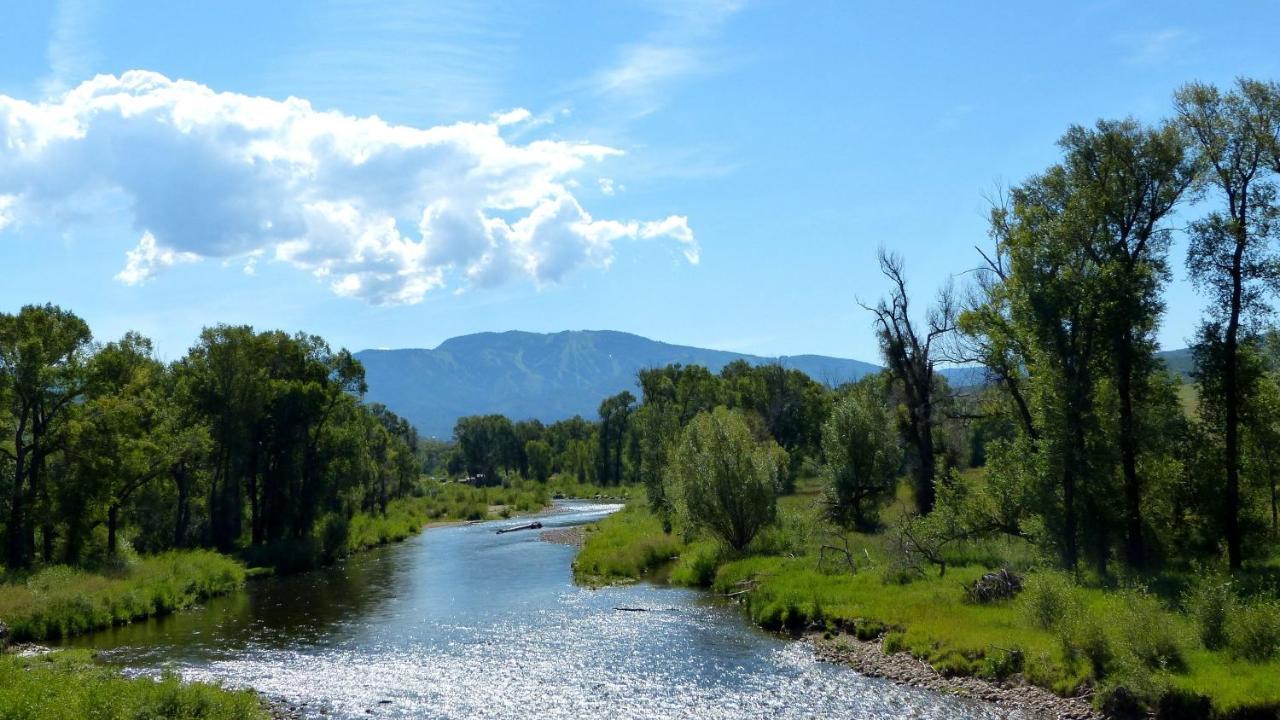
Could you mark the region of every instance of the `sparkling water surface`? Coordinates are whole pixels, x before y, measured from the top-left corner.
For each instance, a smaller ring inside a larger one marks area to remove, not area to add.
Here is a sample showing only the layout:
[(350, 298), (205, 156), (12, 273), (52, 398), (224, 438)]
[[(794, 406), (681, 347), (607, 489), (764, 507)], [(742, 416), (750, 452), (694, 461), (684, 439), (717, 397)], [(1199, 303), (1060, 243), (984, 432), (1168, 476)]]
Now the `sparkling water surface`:
[[(643, 584), (594, 590), (573, 585), (570, 564), (576, 548), (538, 540), (538, 531), (494, 533), (515, 520), (433, 528), (408, 541), (360, 555), (335, 568), (251, 583), (245, 592), (210, 602), (207, 607), (80, 638), (70, 645), (102, 649), (104, 658), (138, 674), (178, 673), (183, 677), (252, 688), (298, 708), (305, 717), (354, 718), (726, 718), (988, 718), (1019, 717), (991, 706), (862, 676), (846, 668), (817, 661), (809, 647), (752, 628), (738, 608), (696, 591)], [(547, 529), (594, 522), (620, 506), (566, 501), (556, 513), (540, 519)], [(620, 612), (617, 607), (646, 608), (648, 612)]]

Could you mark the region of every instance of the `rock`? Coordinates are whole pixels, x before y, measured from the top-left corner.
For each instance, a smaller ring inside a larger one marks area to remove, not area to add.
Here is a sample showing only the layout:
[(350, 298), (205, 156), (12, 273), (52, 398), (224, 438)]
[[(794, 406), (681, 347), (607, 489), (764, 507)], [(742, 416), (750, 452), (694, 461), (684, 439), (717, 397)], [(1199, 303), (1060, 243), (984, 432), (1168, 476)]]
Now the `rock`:
[(11, 633), (9, 627), (0, 619), (0, 651), (4, 650), (9, 644), (11, 637)]

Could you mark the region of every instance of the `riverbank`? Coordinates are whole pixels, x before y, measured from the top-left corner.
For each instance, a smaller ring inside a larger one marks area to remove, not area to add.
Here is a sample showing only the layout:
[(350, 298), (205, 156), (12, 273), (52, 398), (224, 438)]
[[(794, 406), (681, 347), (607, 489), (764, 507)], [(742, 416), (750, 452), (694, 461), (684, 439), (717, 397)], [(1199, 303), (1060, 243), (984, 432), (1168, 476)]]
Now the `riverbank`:
[(246, 569), (239, 561), (211, 551), (198, 550), (170, 552), (142, 559), (99, 573), (58, 566), (39, 571), (19, 582), (0, 584), (0, 624), (8, 625), (10, 642), (36, 642), (72, 636), (146, 618), (177, 612), (216, 596), (234, 592), (246, 581)]
[[(939, 677), (975, 679), (982, 693), (998, 693), (1006, 683), (1025, 683), (1070, 700), (1069, 708), (1091, 703), (1118, 716), (1154, 711), (1159, 717), (1280, 718), (1280, 659), (1251, 662), (1228, 652), (1200, 647), (1193, 621), (1140, 588), (1116, 589), (1076, 586), (1055, 573), (1026, 569), (1027, 590), (1018, 599), (976, 603), (965, 592), (981, 575), (1017, 554), (1016, 548), (958, 547), (944, 577), (934, 567), (922, 572), (898, 565), (885, 536), (837, 532), (822, 521), (815, 497), (794, 496), (781, 499), (779, 520), (742, 555), (730, 558), (709, 540), (686, 541), (662, 531), (661, 522), (639, 503), (589, 529), (575, 569), (576, 579), (588, 584), (649, 579), (705, 588), (736, 600), (759, 627), (799, 636), (808, 632), (877, 642), (877, 652), (910, 660), (900, 667), (927, 666)], [(898, 661), (868, 666), (866, 650), (834, 652), (835, 644), (822, 642), (829, 657), (890, 676)], [(1037, 623), (1035, 602), (1048, 609), (1048, 617)]]
[(124, 677), (118, 670), (95, 664), (90, 653), (81, 651), (63, 651), (33, 655), (0, 654), (0, 719), (37, 718), (41, 720), (133, 720), (141, 718), (164, 718), (168, 720), (272, 720), (272, 711), (255, 692), (228, 690), (213, 684), (184, 682), (173, 676), (160, 679)]
[(1021, 712), (1033, 720), (1103, 720), (1105, 716), (1093, 708), (1086, 697), (1062, 697), (1025, 681), (1020, 675), (998, 681), (969, 676), (949, 676), (906, 652), (886, 652), (882, 640), (862, 640), (853, 635), (810, 632), (804, 638), (812, 644), (818, 657), (823, 660), (847, 666), (866, 676), (883, 678), (897, 683), (991, 703), (1000, 707)]

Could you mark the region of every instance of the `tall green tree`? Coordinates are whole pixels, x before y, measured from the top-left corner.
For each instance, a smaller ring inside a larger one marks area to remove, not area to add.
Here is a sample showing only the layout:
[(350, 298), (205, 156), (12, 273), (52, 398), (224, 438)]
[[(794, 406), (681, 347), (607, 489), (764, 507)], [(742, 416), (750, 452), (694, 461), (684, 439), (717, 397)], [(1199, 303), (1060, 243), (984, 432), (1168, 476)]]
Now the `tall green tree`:
[(28, 568), (36, 555), (36, 526), (40, 524), (44, 560), (51, 561), (54, 550), (54, 530), (51, 495), (44, 473), (48, 457), (65, 443), (65, 421), (83, 393), (85, 364), (90, 349), (91, 335), (88, 325), (75, 314), (52, 305), (28, 305), (15, 314), (0, 314), (0, 382), (11, 419), (10, 442), (0, 446), (0, 452), (10, 460), (13, 469), (8, 516), (6, 520), (6, 562), (12, 568)]
[(1275, 180), (1276, 147), (1280, 144), (1280, 86), (1241, 78), (1233, 89), (1225, 92), (1209, 84), (1192, 83), (1177, 91), (1175, 102), (1179, 122), (1191, 138), (1208, 182), (1222, 206), (1191, 225), (1187, 264), (1193, 282), (1211, 301), (1198, 336), (1199, 378), (1203, 401), (1221, 408), (1219, 427), (1223, 445), (1224, 501), (1222, 522), (1230, 565), (1234, 569), (1242, 566), (1244, 553), (1241, 525), (1241, 413), (1259, 377), (1243, 363), (1244, 346), (1259, 332), (1258, 322), (1268, 309), (1264, 299), (1269, 287), (1280, 279), (1280, 259), (1275, 248), (1280, 211)]
[(598, 481), (604, 485), (616, 485), (624, 482), (624, 456), (633, 413), (635, 409), (635, 397), (627, 390), (603, 400), (599, 408), (600, 423), (598, 433), (598, 449), (596, 457)]
[(474, 477), (482, 477), (482, 485), (497, 485), (501, 481), (499, 468), (504, 466), (512, 455), (511, 449), (516, 441), (513, 425), (505, 416), (492, 415), (461, 417), (455, 425), (454, 435), (465, 464), (466, 472)]
[(1081, 241), (1090, 261), (1097, 266), (1098, 298), (1104, 301), (1099, 320), (1118, 411), (1117, 442), (1123, 475), (1125, 558), (1131, 567), (1143, 567), (1147, 560), (1142, 513), (1143, 482), (1138, 473), (1143, 442), (1138, 415), (1149, 398), (1149, 378), (1157, 369), (1155, 335), (1164, 306), (1162, 290), (1169, 277), (1167, 257), (1171, 231), (1166, 221), (1197, 177), (1183, 136), (1173, 124), (1150, 129), (1133, 120), (1098, 122), (1094, 128), (1072, 127), (1058, 143), (1064, 152), (1063, 164), (1072, 188), (1070, 203), (1084, 217)]

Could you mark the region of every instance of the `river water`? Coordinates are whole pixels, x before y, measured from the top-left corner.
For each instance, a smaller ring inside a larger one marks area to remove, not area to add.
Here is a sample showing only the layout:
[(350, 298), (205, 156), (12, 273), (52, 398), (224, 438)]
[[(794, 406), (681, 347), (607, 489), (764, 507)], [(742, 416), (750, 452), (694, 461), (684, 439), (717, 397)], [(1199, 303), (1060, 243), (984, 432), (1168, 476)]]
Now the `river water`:
[[(1006, 713), (985, 705), (865, 677), (845, 668), (817, 661), (809, 647), (752, 628), (738, 609), (697, 591), (641, 584), (592, 590), (573, 585), (570, 566), (575, 548), (539, 541), (537, 530), (495, 534), (507, 521), (433, 528), (408, 541), (362, 554), (330, 569), (251, 583), (245, 592), (212, 601), (206, 607), (81, 638), (69, 644), (100, 649), (104, 658), (140, 675), (174, 671), (184, 677), (252, 688), (299, 708), (305, 717), (368, 718), (819, 718), (998, 718)], [(541, 520), (547, 529), (599, 520), (619, 506), (570, 502)], [(618, 607), (645, 608), (648, 612), (618, 611)]]

